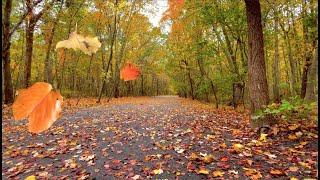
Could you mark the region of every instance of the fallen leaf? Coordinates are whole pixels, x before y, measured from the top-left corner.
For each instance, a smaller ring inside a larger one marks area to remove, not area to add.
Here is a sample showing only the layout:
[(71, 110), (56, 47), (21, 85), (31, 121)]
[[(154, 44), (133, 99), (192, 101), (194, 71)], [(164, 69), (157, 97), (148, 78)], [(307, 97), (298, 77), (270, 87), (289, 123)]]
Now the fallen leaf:
[(154, 171), (153, 169), (153, 174), (158, 175), (158, 174), (162, 174), (163, 172), (163, 170), (161, 169), (155, 169)]
[(260, 136), (259, 141), (264, 141), (264, 143), (267, 139), (268, 134), (261, 133)]
[(190, 157), (189, 155), (189, 160), (194, 161), (200, 159), (198, 155), (194, 153), (191, 153)]
[(291, 131), (295, 130), (300, 126), (296, 124), (292, 124), (294, 125), (291, 125), (288, 127)]
[(206, 169), (202, 167), (198, 170), (198, 174), (203, 174), (208, 175), (209, 174), (209, 170)]
[(224, 172), (218, 170), (213, 172), (213, 177), (223, 177), (224, 173)]
[(238, 151), (238, 153), (242, 151), (244, 147), (242, 144), (233, 144), (233, 148), (237, 153)]
[(29, 175), (26, 179), (25, 177), (25, 180), (36, 180), (36, 176), (32, 175), (30, 177)]
[(212, 163), (214, 160), (214, 159), (213, 155), (207, 155), (203, 157), (202, 160), (204, 162), (208, 164)]
[(288, 139), (292, 140), (296, 140), (297, 138), (297, 136), (293, 134), (290, 134), (288, 137)]
[(300, 169), (298, 167), (294, 166), (293, 167), (289, 167), (289, 171), (294, 172), (298, 171)]
[(280, 170), (276, 169), (272, 169), (272, 171), (271, 169), (269, 173), (273, 175), (284, 175), (284, 172)]

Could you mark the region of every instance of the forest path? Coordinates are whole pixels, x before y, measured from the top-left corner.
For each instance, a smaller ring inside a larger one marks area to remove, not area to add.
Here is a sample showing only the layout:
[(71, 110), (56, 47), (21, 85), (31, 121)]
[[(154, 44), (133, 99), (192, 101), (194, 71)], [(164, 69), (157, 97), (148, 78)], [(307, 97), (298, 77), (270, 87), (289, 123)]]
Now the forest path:
[[(161, 96), (157, 97), (144, 97), (124, 99), (119, 103), (114, 103), (84, 108), (66, 109), (59, 120), (46, 132), (33, 136), (28, 133), (26, 127), (26, 120), (21, 121), (3, 120), (2, 127), (2, 179), (17, 178), (21, 179), (31, 175), (52, 179), (75, 178), (117, 179), (132, 178), (146, 179), (148, 177), (164, 179), (174, 179), (178, 177), (182, 179), (204, 179), (208, 176), (212, 177), (233, 178), (249, 178), (246, 176), (261, 176), (269, 178), (274, 176), (269, 174), (272, 169), (276, 169), (282, 172), (295, 163), (286, 159), (293, 154), (286, 154), (289, 148), (294, 147), (297, 143), (289, 142), (280, 146), (271, 142), (267, 142), (260, 145), (252, 144), (252, 140), (256, 140), (260, 137), (250, 129), (245, 115), (229, 110), (221, 110), (217, 111), (201, 103), (172, 96)], [(315, 176), (316, 172), (311, 164), (313, 170), (304, 169), (294, 172), (290, 172), (287, 176)], [(232, 151), (233, 143), (241, 143), (247, 148), (244, 153), (239, 154)], [(309, 151), (302, 158), (312, 160), (317, 157)], [(314, 143), (309, 148), (315, 150), (318, 140), (313, 138)], [(279, 174), (275, 177), (285, 176), (285, 174)], [(273, 145), (278, 147), (272, 149)]]

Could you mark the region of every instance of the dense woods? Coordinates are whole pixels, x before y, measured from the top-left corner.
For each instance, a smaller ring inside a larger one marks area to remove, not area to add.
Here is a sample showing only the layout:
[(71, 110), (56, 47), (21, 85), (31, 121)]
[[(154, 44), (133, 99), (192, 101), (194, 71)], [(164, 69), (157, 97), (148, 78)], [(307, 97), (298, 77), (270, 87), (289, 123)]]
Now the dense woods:
[[(244, 105), (254, 111), (270, 103), (294, 97), (311, 102), (317, 100), (317, 71), (317, 40), (318, 36), (317, 25), (317, 1), (296, 0), (286, 1), (260, 1), (255, 0), (237, 1), (168, 1), (168, 8), (163, 14), (159, 27), (153, 27), (145, 13), (153, 2), (141, 0), (129, 1), (87, 1), (83, 0), (47, 1), (43, 0), (33, 1), (13, 1), (7, 0), (2, 3), (3, 15), (2, 21), (3, 29), (2, 34), (3, 46), (2, 51), (3, 99), (5, 103), (12, 103), (17, 90), (39, 81), (52, 83), (65, 97), (96, 97), (98, 103), (102, 97), (147, 96), (170, 94), (177, 94), (182, 97), (188, 97), (213, 103), (217, 107), (221, 105)], [(54, 49), (57, 42), (67, 38), (73, 30), (86, 35), (97, 36), (102, 45), (98, 52), (89, 56), (81, 52), (68, 49)], [(128, 61), (138, 65), (141, 70), (141, 75), (138, 80), (125, 82), (120, 80), (120, 70)]]

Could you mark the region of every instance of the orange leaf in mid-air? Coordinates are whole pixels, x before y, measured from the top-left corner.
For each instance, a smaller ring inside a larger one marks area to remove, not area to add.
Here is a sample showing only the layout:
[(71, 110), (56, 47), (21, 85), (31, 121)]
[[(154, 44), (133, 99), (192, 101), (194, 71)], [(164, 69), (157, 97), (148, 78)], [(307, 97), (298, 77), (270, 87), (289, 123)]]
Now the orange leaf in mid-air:
[(28, 117), (29, 122), (28, 127), (29, 132), (35, 133), (39, 133), (48, 129), (57, 119), (61, 110), (61, 105), (63, 98), (59, 92), (52, 91), (52, 87), (50, 84), (42, 82), (38, 82), (28, 88), (18, 91), (18, 96), (12, 106), (13, 110), (13, 115), (15, 120), (20, 120), (24, 118)]
[(137, 78), (140, 74), (140, 70), (135, 65), (131, 63), (127, 63), (122, 69), (120, 72), (120, 78), (124, 80), (124, 81), (128, 81), (137, 79)]

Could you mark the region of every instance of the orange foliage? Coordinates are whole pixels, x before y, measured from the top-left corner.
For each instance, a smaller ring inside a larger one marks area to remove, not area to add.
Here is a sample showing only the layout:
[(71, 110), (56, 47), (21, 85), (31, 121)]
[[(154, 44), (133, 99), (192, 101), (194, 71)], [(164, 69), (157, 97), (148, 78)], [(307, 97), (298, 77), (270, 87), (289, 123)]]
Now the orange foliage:
[(181, 12), (184, 5), (184, 0), (170, 0), (168, 1), (169, 5), (169, 8), (164, 12), (162, 17), (161, 22), (168, 21), (166, 20), (171, 19), (173, 20), (178, 18)]
[(135, 66), (135, 65), (131, 63), (127, 63), (122, 69), (120, 72), (120, 78), (124, 80), (125, 81), (133, 80), (137, 79), (137, 78), (140, 74), (140, 72), (139, 68)]

